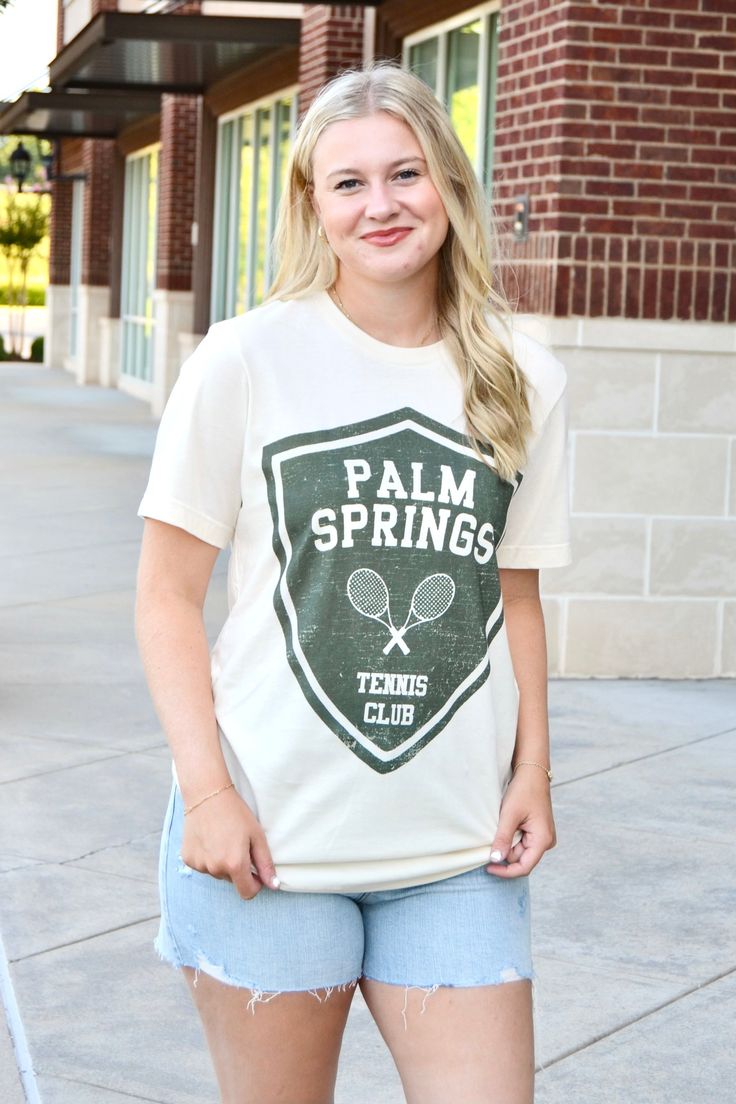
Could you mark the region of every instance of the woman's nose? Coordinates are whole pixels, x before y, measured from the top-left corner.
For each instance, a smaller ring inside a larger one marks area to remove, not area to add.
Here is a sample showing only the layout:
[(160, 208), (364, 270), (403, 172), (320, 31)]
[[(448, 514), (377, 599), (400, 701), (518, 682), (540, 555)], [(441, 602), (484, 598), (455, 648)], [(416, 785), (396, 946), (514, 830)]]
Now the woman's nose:
[(399, 211), (399, 204), (390, 187), (382, 183), (376, 183), (370, 186), (366, 196), (366, 202), (365, 213), (367, 217), (381, 220), (389, 217)]

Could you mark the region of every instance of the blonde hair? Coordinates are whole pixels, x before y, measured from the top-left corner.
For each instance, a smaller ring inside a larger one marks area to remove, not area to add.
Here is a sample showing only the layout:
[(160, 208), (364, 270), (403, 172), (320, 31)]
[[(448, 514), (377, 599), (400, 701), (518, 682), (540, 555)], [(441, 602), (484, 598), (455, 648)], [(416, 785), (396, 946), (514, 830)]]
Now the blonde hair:
[(503, 323), (510, 310), (493, 271), (490, 214), (475, 173), (445, 111), (427, 85), (415, 75), (390, 62), (372, 62), (364, 68), (344, 72), (323, 87), (301, 121), (286, 169), (286, 180), (275, 233), (278, 268), (268, 296), (269, 300), (297, 298), (332, 287), (338, 276), (338, 260), (326, 241), (318, 236), (318, 221), (310, 200), (313, 150), (323, 130), (333, 122), (363, 117), (383, 111), (406, 123), (413, 130), (427, 163), (428, 172), (444, 204), (449, 221), (448, 234), (440, 250), (437, 311), (441, 333), (459, 370), (464, 392), (464, 406), (469, 436), (476, 451), (489, 446), (500, 477), (510, 481), (523, 465), (531, 422), (525, 379), (508, 348), (491, 329), (489, 313)]

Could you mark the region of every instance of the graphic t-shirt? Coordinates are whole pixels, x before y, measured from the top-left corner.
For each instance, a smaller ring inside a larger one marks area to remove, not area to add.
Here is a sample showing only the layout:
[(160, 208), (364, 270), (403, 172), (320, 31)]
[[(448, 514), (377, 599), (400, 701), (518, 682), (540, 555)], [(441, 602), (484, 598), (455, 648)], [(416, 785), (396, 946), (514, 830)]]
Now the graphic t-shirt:
[(323, 292), (295, 300), (274, 302), (214, 326), (182, 369), (160, 422), (149, 482), (137, 513), (175, 525), (220, 548), (230, 545), (227, 618), (211, 654), (211, 671), (215, 709), (225, 759), (237, 788), (262, 823), (284, 890), (358, 892), (420, 884), (463, 873), (488, 861), (516, 738), (518, 696), (504, 622), (498, 568), (550, 567), (569, 563), (565, 373), (558, 361), (534, 340), (514, 334), (514, 353), (527, 379), (533, 426), (527, 462), (512, 483), (499, 479), (490, 452), (481, 460), (465, 436), (462, 384), (445, 342), (414, 349), (386, 345), (357, 328)]

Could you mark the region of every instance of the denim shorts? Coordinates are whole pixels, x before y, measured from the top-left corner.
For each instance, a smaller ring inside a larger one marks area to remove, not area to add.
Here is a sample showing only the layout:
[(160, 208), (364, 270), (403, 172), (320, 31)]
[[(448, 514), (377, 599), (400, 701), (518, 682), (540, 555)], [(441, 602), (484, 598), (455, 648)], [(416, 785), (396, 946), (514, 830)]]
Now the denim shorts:
[(462, 987), (483, 986), (534, 977), (531, 955), (529, 875), (506, 880), (486, 872), (484, 866), (450, 878), (405, 888), (361, 893), (327, 893), (261, 890), (254, 899), (242, 899), (231, 882), (192, 870), (180, 858), (184, 809), (178, 787), (173, 785), (162, 836), (159, 874), (162, 915), (155, 946), (162, 958), (177, 967), (188, 966), (228, 984), (249, 990), (254, 1002), (282, 992), (331, 990), (355, 984), (361, 976), (385, 983), (433, 991), (441, 986)]

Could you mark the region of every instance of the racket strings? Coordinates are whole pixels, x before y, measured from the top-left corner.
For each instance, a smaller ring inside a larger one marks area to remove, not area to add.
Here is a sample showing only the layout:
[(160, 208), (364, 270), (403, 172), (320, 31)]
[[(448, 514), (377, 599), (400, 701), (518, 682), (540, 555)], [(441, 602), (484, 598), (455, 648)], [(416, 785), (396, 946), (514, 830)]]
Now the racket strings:
[(433, 620), (443, 615), (447, 610), (454, 599), (455, 587), (451, 577), (439, 574), (428, 577), (417, 588), (413, 596), (411, 609), (415, 617), (423, 621)]
[(356, 611), (365, 616), (374, 617), (379, 617), (386, 611), (388, 604), (388, 591), (384, 580), (375, 572), (370, 569), (358, 569), (350, 577), (348, 581), (348, 596)]

